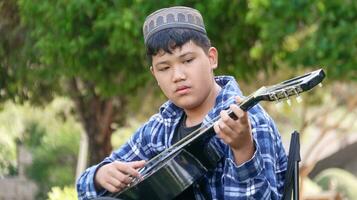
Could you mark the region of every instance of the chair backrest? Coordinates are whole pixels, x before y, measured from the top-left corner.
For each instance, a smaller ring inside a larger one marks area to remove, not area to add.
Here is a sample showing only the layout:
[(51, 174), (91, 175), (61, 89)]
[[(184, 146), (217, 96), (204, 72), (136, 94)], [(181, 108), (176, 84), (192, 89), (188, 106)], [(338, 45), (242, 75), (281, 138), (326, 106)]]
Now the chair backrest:
[(285, 200), (291, 200), (291, 195), (293, 190), (294, 192), (293, 200), (297, 200), (299, 199), (298, 194), (299, 196), (299, 162), (301, 161), (300, 152), (300, 144), (299, 133), (296, 131), (294, 131), (291, 136), (291, 138), (289, 148), (288, 159), (287, 170), (285, 175), (285, 179), (283, 195), (282, 199)]

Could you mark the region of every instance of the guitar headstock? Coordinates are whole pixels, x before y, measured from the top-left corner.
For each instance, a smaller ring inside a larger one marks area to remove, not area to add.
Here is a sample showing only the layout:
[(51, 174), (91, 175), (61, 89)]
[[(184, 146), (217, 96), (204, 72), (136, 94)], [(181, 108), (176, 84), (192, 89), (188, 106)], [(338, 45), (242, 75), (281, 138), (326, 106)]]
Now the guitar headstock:
[(280, 101), (285, 99), (289, 99), (290, 96), (299, 96), (299, 94), (312, 89), (317, 85), (321, 84), (322, 80), (326, 77), (325, 76), (324, 70), (320, 69), (294, 78), (282, 82), (278, 84), (266, 87), (265, 86), (261, 88), (248, 97), (239, 105), (241, 109), (246, 111), (248, 110), (260, 101)]

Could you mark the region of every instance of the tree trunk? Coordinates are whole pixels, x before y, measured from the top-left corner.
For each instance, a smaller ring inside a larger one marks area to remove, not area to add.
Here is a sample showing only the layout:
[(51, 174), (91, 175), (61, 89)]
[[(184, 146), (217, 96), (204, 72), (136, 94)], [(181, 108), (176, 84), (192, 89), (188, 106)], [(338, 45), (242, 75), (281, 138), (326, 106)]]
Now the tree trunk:
[(110, 127), (113, 117), (113, 113), (112, 100), (100, 100), (97, 98), (93, 98), (87, 108), (87, 109), (82, 110), (81, 115), (82, 115), (84, 127), (89, 139), (89, 164), (91, 165), (96, 164), (103, 160), (107, 156), (111, 153), (112, 149), (111, 142), (111, 136), (113, 131)]
[[(71, 82), (71, 88), (73, 89), (71, 94), (72, 98), (75, 102), (77, 110), (81, 119), (84, 129), (88, 137), (88, 157), (89, 166), (97, 164), (103, 160), (106, 156), (110, 155), (112, 149), (111, 140), (111, 136), (114, 130), (111, 128), (111, 124), (113, 123), (116, 113), (124, 108), (124, 98), (119, 97), (115, 99), (116, 104), (113, 104), (113, 98), (103, 99), (94, 93), (94, 88), (88, 83), (84, 83), (79, 80), (73, 79)], [(82, 89), (85, 88), (85, 94), (81, 93)]]

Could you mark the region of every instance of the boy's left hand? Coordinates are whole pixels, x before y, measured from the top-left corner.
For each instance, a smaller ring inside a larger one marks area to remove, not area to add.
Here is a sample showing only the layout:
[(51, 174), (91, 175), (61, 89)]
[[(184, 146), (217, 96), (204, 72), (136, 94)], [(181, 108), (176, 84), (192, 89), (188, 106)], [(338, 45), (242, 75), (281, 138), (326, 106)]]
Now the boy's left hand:
[[(217, 134), (224, 142), (230, 146), (235, 157), (236, 164), (241, 164), (246, 161), (250, 159), (253, 155), (255, 150), (250, 122), (248, 117), (248, 113), (240, 109), (238, 105), (232, 104), (230, 108), (238, 118), (237, 120), (232, 119), (228, 114), (226, 110), (220, 112), (221, 118), (214, 124), (214, 129)], [(240, 97), (236, 97), (236, 101), (239, 103), (243, 101)]]

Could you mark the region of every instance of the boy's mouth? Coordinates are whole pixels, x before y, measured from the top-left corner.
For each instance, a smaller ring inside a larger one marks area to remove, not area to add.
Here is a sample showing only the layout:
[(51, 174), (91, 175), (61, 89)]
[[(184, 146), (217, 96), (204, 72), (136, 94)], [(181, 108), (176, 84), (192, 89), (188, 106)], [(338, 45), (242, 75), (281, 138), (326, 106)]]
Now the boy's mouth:
[(189, 92), (190, 87), (186, 86), (181, 86), (177, 87), (178, 88), (174, 91), (177, 93), (180, 94), (185, 94)]

